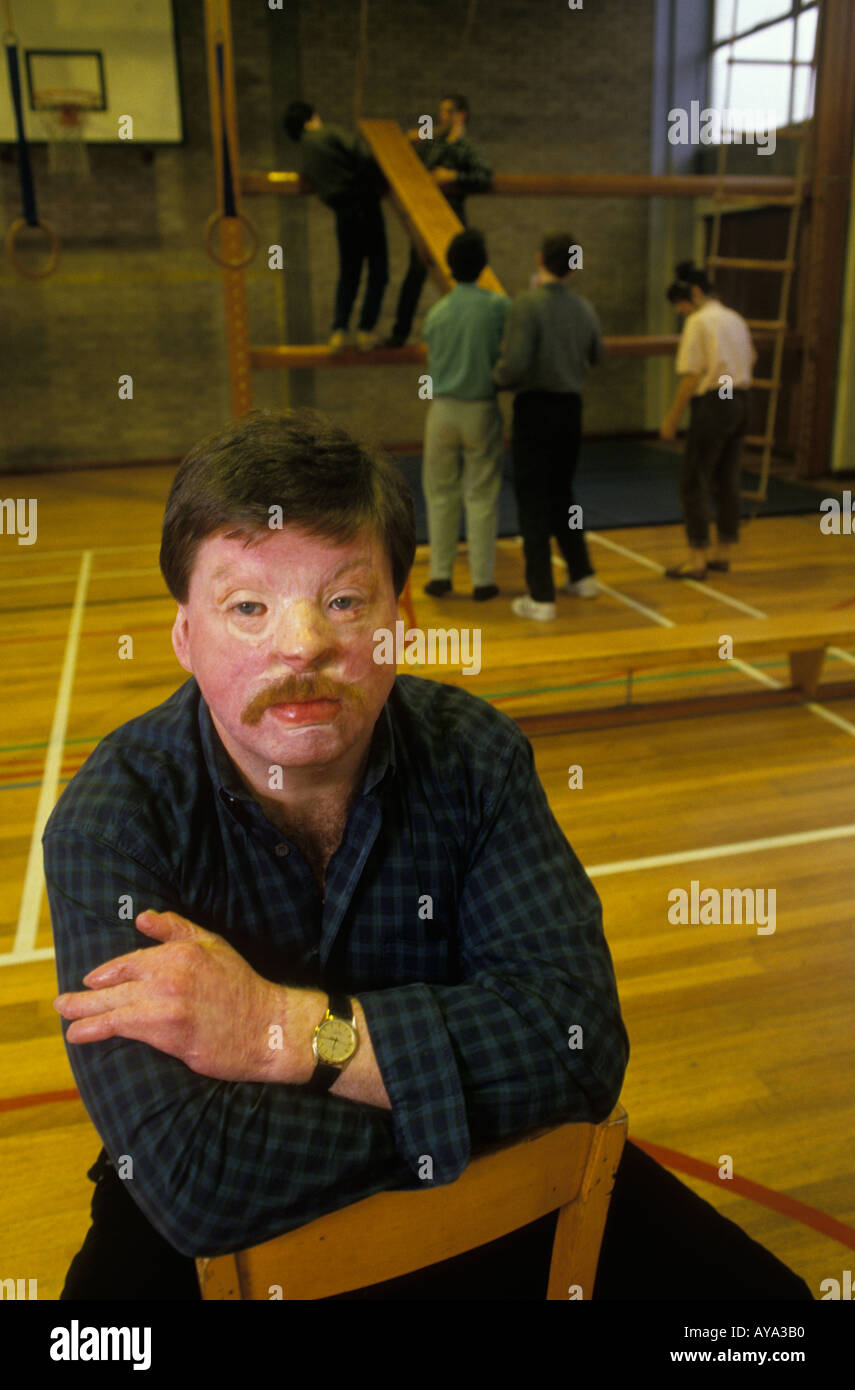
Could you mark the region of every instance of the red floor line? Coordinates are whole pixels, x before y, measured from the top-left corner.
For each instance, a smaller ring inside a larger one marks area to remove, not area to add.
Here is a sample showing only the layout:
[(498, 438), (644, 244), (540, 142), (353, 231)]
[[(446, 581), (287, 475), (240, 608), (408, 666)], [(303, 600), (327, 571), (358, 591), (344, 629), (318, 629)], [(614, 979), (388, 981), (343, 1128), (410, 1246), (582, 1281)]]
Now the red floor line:
[(775, 1211), (811, 1228), (851, 1249), (855, 1249), (855, 1229), (798, 1200), (737, 1175), (725, 1181), (719, 1177), (717, 1167), (674, 1150), (633, 1137), (633, 1142), (655, 1160), (665, 1166), (713, 1184), (721, 1189), (726, 1186), (739, 1195)]
[(0, 1098), (0, 1113), (40, 1105), (81, 1099), (76, 1089), (67, 1090), (32, 1094), (8, 1098)]
[[(855, 1249), (855, 1229), (795, 1199), (747, 1179), (735, 1175), (727, 1182), (737, 1194), (788, 1217), (851, 1249)], [(633, 1142), (657, 1162), (721, 1188), (724, 1180), (719, 1178), (717, 1167), (677, 1151), (634, 1137)], [(0, 1098), (0, 1113), (40, 1105), (80, 1099), (78, 1090), (67, 1090), (32, 1094), (9, 1098)]]

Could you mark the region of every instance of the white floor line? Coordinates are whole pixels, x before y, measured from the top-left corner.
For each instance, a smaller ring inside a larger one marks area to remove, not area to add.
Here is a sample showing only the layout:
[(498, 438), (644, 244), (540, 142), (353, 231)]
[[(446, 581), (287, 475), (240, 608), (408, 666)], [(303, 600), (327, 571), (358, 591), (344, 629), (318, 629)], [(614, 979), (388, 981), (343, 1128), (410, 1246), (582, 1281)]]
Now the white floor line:
[(827, 654), (832, 657), (842, 660), (850, 664), (855, 665), (855, 656), (839, 648), (831, 646), (827, 648)]
[(0, 966), (23, 965), (53, 959), (55, 954), (53, 947), (44, 947), (18, 953), (8, 952), (0, 955)]
[(830, 710), (815, 703), (806, 703), (805, 708), (814, 714), (832, 724), (851, 735), (855, 736), (855, 724)]
[[(617, 601), (635, 610), (661, 626), (674, 627), (676, 623), (636, 600), (605, 584), (597, 576), (596, 581), (599, 588)], [(563, 557), (553, 555), (551, 559), (553, 565), (563, 570), (566, 575), (569, 571), (567, 564)]]
[[(765, 619), (768, 615), (755, 607), (715, 589), (705, 581), (681, 580), (680, 583), (689, 585), (698, 591), (751, 616)], [(656, 570), (659, 574), (664, 574), (665, 567), (658, 563), (652, 561), (638, 552), (618, 544), (596, 533), (585, 532), (586, 539), (596, 542), (623, 555), (648, 568)]]
[(597, 577), (597, 583), (600, 590), (625, 605), (640, 613), (661, 626), (670, 628), (675, 626), (674, 622), (643, 604), (605, 584)]
[(592, 877), (612, 875), (629, 872), (664, 867), (675, 864), (714, 859), (766, 850), (773, 850), (855, 836), (855, 824), (844, 825), (753, 840), (749, 840), (660, 855), (596, 865), (585, 865), (586, 872)]
[(62, 758), (76, 662), (93, 553), (87, 549), (82, 556), (66, 643), (63, 665), (57, 692), (53, 723), (48, 742), (40, 792), (34, 822), (13, 950), (14, 955), (32, 951), (35, 946), (44, 884), (41, 839), (44, 827), (55, 803), (62, 762)]
[(764, 672), (750, 664), (738, 658), (731, 658), (727, 664), (738, 668), (751, 677), (761, 683), (765, 684), (768, 688), (779, 689), (784, 689), (785, 687), (783, 683), (769, 676)]

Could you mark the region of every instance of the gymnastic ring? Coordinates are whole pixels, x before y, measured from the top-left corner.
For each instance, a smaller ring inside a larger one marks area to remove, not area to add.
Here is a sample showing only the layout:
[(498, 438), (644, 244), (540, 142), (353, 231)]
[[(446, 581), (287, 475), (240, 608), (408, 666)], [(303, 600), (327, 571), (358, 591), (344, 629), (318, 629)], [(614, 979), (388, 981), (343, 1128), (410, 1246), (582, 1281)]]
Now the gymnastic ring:
[(237, 220), (241, 222), (248, 231), (251, 243), (247, 252), (238, 259), (232, 260), (224, 259), (213, 247), (213, 232), (226, 215), (217, 210), (207, 219), (204, 238), (205, 248), (211, 258), (223, 268), (237, 269), (245, 267), (253, 258), (257, 252), (259, 241), (258, 234), (253, 224), (242, 212), (237, 215)]
[[(46, 278), (55, 271), (60, 259), (61, 248), (59, 239), (50, 224), (41, 221), (31, 224), (24, 217), (14, 220), (8, 231), (5, 240), (6, 251), (13, 267), (20, 276), (34, 280)], [(44, 232), (49, 244), (49, 257), (46, 265), (41, 270), (32, 270), (23, 265), (18, 257), (16, 242), (19, 234), (26, 226), (33, 226)]]

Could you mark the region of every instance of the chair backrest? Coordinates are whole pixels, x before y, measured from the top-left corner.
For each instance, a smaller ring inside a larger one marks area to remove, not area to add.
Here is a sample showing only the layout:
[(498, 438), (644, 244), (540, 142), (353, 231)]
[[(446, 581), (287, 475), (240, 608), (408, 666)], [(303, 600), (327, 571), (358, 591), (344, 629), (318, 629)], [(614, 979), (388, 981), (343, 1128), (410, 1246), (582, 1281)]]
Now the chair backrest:
[(535, 1131), (476, 1156), (455, 1183), (430, 1189), (379, 1193), (256, 1246), (229, 1255), (196, 1259), (203, 1299), (315, 1300), (396, 1278), (488, 1243), (559, 1208), (547, 1295), (548, 1299), (591, 1298), (610, 1196), (626, 1136), (627, 1115), (619, 1105), (602, 1124), (570, 1123)]

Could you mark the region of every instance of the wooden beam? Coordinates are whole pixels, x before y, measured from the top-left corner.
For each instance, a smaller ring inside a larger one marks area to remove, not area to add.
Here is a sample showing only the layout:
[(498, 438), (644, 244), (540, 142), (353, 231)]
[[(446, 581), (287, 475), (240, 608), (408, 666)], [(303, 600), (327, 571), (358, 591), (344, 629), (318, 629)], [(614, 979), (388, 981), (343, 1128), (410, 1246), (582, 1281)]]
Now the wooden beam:
[[(645, 175), (501, 174), (494, 177), (491, 188), (482, 194), (467, 194), (468, 197), (484, 196), (655, 197), (713, 197), (719, 190), (719, 181), (715, 175)], [(768, 176), (728, 175), (722, 186), (727, 199), (752, 198), (788, 199), (794, 196), (795, 182), (791, 177)], [(312, 192), (310, 184), (293, 171), (251, 171), (243, 176), (241, 186), (245, 195), (302, 196)], [(394, 121), (374, 124), (395, 125)], [(456, 186), (448, 184), (449, 191)]]
[[(252, 368), (269, 369), (285, 369), (415, 365), (427, 363), (427, 351), (424, 343), (414, 343), (398, 349), (378, 348), (368, 352), (361, 352), (351, 348), (335, 353), (326, 345), (259, 345), (249, 350)], [(675, 353), (679, 338), (673, 335), (608, 336), (603, 340), (607, 354), (612, 357), (664, 356)]]
[[(444, 257), (451, 239), (464, 228), (434, 179), (416, 155), (408, 139), (395, 121), (366, 119), (359, 122), (359, 128), (389, 184), (391, 200), (411, 238), (422, 254), (434, 282), (443, 290), (451, 290), (455, 283)], [(504, 294), (503, 288), (488, 265), (479, 277), (478, 284), (483, 288)]]

